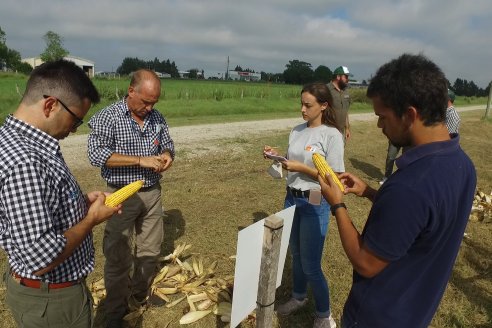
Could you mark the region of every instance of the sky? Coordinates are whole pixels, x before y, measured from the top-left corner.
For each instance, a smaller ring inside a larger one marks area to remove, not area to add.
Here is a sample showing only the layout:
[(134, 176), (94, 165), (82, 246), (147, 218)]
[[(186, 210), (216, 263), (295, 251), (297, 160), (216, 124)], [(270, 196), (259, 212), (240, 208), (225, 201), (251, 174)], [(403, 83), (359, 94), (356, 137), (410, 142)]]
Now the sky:
[(347, 66), (357, 81), (369, 80), (378, 67), (403, 53), (423, 54), (439, 65), (452, 84), (458, 78), (474, 81), (480, 88), (485, 88), (492, 79), (492, 18), (492, 0), (374, 0), (370, 1), (308, 0), (116, 0), (2, 0), (0, 7), (0, 27), (6, 34), (7, 46), (20, 52), (23, 58), (38, 56), (47, 47), (42, 37), (50, 30), (62, 36), (64, 48), (72, 55), (95, 61), (96, 71), (115, 71), (125, 57), (137, 57), (144, 60), (174, 60), (179, 70), (203, 69), (206, 76), (221, 76), (226, 70), (229, 56), (229, 68), (234, 69), (238, 65), (259, 72), (282, 73), (289, 61), (297, 59), (311, 64), (313, 70), (321, 64), (333, 70), (340, 65)]

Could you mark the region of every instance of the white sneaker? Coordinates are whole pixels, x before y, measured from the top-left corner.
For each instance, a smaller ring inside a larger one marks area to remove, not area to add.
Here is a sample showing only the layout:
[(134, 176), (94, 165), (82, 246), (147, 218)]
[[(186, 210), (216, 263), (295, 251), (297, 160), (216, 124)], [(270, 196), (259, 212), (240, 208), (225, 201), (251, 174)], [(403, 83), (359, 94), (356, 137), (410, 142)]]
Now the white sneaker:
[(299, 300), (294, 298), (291, 298), (290, 300), (283, 304), (278, 306), (276, 312), (280, 315), (286, 316), (294, 312), (303, 307), (307, 303), (308, 299), (304, 298), (303, 300)]
[(385, 184), (384, 183), (387, 179), (387, 177), (385, 177), (378, 183), (381, 185)]
[(317, 317), (315, 318), (313, 328), (336, 328), (336, 323), (332, 317), (331, 314), (329, 317), (321, 318)]

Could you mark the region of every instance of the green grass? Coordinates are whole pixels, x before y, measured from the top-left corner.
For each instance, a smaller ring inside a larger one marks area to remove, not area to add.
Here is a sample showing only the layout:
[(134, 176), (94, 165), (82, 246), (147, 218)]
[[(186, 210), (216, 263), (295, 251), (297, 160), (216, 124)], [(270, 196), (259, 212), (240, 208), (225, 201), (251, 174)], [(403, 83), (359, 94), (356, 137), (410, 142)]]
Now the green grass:
[[(299, 93), (302, 86), (281, 84), (206, 80), (185, 80), (163, 79), (162, 84), (162, 90), (160, 100), (155, 106), (166, 118), (171, 126), (179, 126), (210, 123), (214, 123), (296, 117), (300, 115)], [(28, 78), (22, 74), (0, 73), (0, 100), (2, 104), (0, 111), (0, 121), (15, 110), (19, 102)], [(93, 81), (101, 95), (101, 102), (93, 107), (84, 120), (88, 121), (93, 114), (126, 94), (129, 82), (128, 77), (119, 79), (94, 79)], [(354, 88), (350, 90), (352, 100), (351, 113), (367, 112), (372, 110), (371, 104), (365, 95), (365, 88)], [(455, 106), (485, 104), (488, 99), (472, 97), (457, 97)], [(84, 124), (76, 133), (88, 133), (88, 127)]]
[[(248, 120), (269, 119), (300, 116), (299, 92), (302, 86), (282, 84), (199, 80), (162, 80), (162, 90), (160, 100), (155, 106), (166, 118), (171, 126)], [(3, 105), (0, 111), (0, 119), (2, 120), (16, 109), (27, 80), (26, 76), (11, 74), (0, 74), (0, 99)], [(85, 122), (96, 112), (125, 95), (130, 79), (94, 79), (93, 81), (101, 95), (101, 102), (93, 107), (85, 118)], [(354, 89), (350, 91), (356, 101), (352, 106), (352, 111), (368, 111), (372, 108), (365, 97), (365, 89)], [(87, 126), (79, 128), (79, 133), (87, 133)]]

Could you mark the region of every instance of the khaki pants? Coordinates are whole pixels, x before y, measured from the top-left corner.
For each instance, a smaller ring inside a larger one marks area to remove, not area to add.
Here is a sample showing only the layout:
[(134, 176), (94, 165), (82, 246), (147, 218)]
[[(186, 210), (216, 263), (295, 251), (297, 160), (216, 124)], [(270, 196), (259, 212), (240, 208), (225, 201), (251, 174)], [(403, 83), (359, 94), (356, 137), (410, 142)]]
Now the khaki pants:
[[(122, 214), (115, 214), (106, 224), (103, 242), (103, 250), (106, 260), (104, 270), (104, 276), (107, 295), (105, 302), (105, 310), (108, 318), (121, 318), (127, 311), (128, 298), (132, 297), (141, 302), (148, 294), (149, 288), (156, 273), (157, 260), (160, 255), (161, 245), (163, 241), (163, 228), (161, 194), (160, 183), (155, 186), (137, 193), (123, 203)], [(130, 274), (133, 265), (133, 271), (130, 278)], [(112, 193), (115, 188), (110, 188)]]
[(38, 289), (24, 286), (15, 281), (10, 274), (10, 272), (7, 272), (5, 282), (7, 290), (6, 297), (6, 304), (10, 307), (15, 321), (18, 327), (28, 328), (32, 327), (41, 328), (87, 328), (92, 326), (92, 299), (89, 291), (85, 283), (85, 281), (73, 286), (59, 289), (49, 289), (45, 283)]

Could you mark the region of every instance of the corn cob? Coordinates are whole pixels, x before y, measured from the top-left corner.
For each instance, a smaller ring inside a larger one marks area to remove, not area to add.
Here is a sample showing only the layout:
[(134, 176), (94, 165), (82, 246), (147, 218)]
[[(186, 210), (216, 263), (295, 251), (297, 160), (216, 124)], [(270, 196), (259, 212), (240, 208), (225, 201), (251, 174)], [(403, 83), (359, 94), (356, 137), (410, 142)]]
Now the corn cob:
[(120, 204), (134, 194), (144, 185), (144, 181), (140, 180), (138, 180), (125, 186), (116, 191), (110, 195), (106, 197), (105, 204), (107, 206), (111, 207), (115, 207)]
[(342, 192), (344, 191), (344, 188), (337, 176), (332, 169), (327, 163), (325, 159), (319, 154), (317, 153), (313, 153), (312, 158), (312, 160), (321, 177), (326, 181), (326, 175), (327, 173), (332, 176), (333, 181), (337, 184)]
[(193, 323), (194, 322), (201, 319), (206, 316), (212, 312), (211, 310), (205, 310), (203, 311), (191, 311), (182, 316), (179, 322), (181, 325)]

